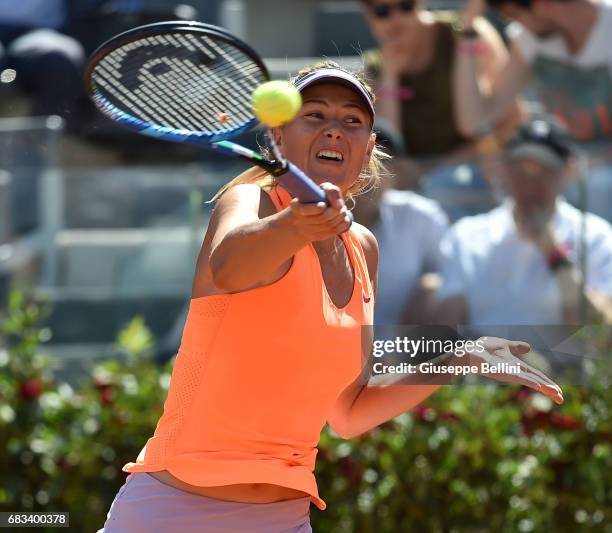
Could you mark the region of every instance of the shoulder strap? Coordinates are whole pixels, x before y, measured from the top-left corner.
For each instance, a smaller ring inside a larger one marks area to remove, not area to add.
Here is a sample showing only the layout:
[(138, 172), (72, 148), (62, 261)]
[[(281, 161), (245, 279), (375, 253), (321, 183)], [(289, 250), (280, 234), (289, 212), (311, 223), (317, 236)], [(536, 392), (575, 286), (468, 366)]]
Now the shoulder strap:
[(356, 270), (355, 274), (357, 275), (364, 290), (367, 291), (368, 295), (372, 295), (373, 290), (367, 263), (366, 257), (358, 237), (352, 229), (351, 229), (341, 235), (347, 245), (349, 252), (351, 261)]
[(291, 195), (283, 188), (279, 185), (275, 185), (272, 189), (269, 194), (271, 199), (277, 210), (282, 210), (288, 206), (292, 199)]

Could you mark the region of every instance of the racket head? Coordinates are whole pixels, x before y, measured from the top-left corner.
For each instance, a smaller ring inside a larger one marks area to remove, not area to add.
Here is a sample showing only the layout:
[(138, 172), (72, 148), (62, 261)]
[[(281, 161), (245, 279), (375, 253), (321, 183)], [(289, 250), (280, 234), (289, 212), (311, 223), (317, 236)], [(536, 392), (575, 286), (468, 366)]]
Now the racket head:
[(270, 79), (269, 73), (259, 55), (246, 43), (219, 27), (197, 22), (169, 21), (141, 26), (122, 33), (105, 42), (94, 51), (87, 62), (84, 78), (87, 92), (96, 106), (109, 118), (140, 133), (166, 140), (206, 144), (229, 139), (248, 131), (258, 123), (251, 106), (251, 94), (256, 87)]

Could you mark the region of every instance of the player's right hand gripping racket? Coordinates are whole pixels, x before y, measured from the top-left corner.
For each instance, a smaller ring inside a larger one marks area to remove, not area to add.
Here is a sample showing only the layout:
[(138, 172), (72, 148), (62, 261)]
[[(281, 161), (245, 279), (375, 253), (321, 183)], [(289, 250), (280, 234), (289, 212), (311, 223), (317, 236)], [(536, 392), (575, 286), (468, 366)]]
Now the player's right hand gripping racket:
[(266, 137), (273, 154), (274, 160), (228, 140), (255, 127), (258, 123), (251, 107), (251, 95), (257, 87), (271, 78), (262, 60), (248, 45), (219, 27), (196, 22), (163, 22), (138, 27), (120, 34), (101, 45), (92, 55), (86, 67), (85, 76), (87, 91), (98, 108), (111, 119), (140, 133), (169, 141), (194, 143), (245, 160), (262, 168), (277, 178), (284, 188), (304, 203), (326, 201), (326, 195), (320, 187), (292, 163), (282, 157), (270, 131), (266, 129)]

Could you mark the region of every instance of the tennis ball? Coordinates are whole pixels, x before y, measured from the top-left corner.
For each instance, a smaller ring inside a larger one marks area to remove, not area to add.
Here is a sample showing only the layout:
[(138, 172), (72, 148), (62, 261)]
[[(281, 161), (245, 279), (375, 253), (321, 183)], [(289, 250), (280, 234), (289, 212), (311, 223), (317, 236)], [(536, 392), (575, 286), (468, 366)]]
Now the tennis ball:
[(258, 120), (269, 127), (276, 127), (291, 121), (301, 108), (302, 100), (300, 92), (289, 82), (276, 80), (264, 83), (255, 90), (252, 95), (252, 104), (253, 110)]

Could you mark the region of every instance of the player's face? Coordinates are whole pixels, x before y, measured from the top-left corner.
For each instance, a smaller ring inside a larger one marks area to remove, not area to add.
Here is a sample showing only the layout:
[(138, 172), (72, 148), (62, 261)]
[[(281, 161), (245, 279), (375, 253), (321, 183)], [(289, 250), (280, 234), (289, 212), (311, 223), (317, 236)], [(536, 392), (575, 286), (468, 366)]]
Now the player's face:
[(371, 0), (366, 7), (367, 19), (373, 34), (377, 41), (383, 46), (387, 45), (391, 46), (395, 43), (400, 44), (410, 32), (413, 25), (418, 22), (416, 16), (418, 5), (416, 0)]
[(507, 176), (509, 191), (517, 206), (525, 212), (536, 212), (549, 207), (553, 205), (562, 188), (563, 180), (563, 169), (554, 169), (535, 160), (526, 158), (521, 158), (508, 162), (507, 168), (508, 172)]
[(373, 149), (376, 138), (371, 129), (371, 117), (362, 99), (356, 92), (342, 85), (330, 83), (323, 83), (306, 88), (302, 93), (303, 105), (296, 118), (290, 123), (276, 130), (276, 138), (283, 155), (298, 166), (317, 183), (328, 182), (335, 184), (344, 192), (348, 190), (368, 163)]
[(510, 2), (500, 6), (499, 11), (508, 19), (519, 22), (533, 34), (541, 38), (546, 38), (556, 33), (560, 30), (555, 23), (548, 17), (546, 12), (540, 7), (541, 2), (534, 2), (532, 9), (526, 9), (516, 4)]

